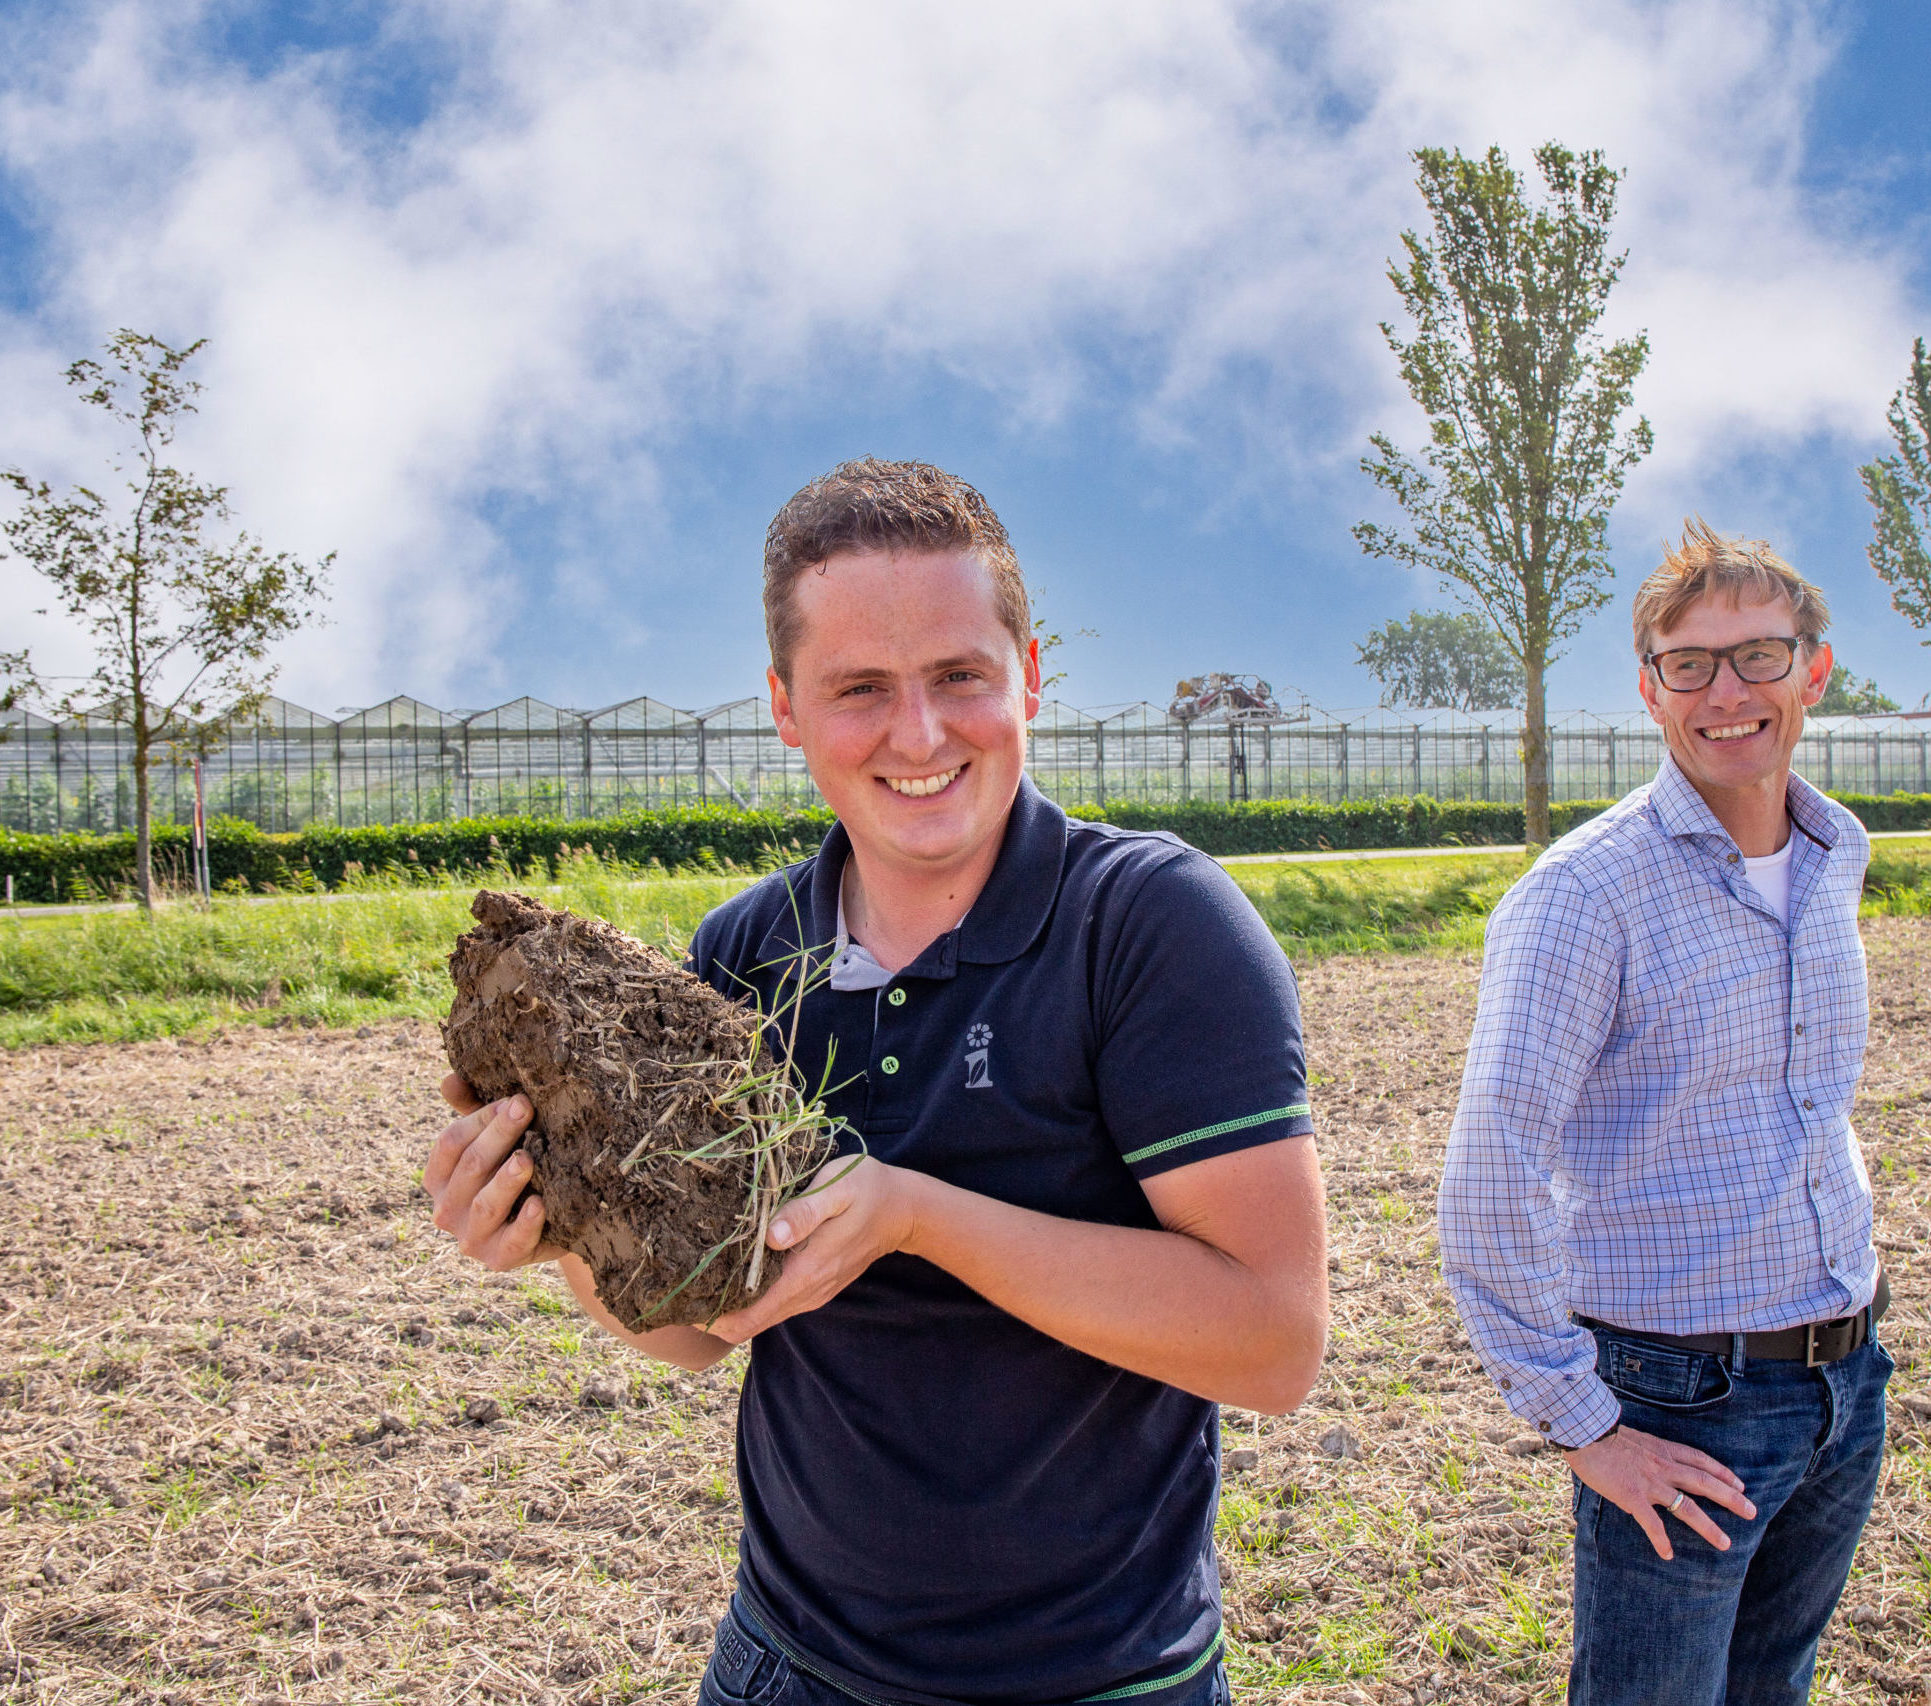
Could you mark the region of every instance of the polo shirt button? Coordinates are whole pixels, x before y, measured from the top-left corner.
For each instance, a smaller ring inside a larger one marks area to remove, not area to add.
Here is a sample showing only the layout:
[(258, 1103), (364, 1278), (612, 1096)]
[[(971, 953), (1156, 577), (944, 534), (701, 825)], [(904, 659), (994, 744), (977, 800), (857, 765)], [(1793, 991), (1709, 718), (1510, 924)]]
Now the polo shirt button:
[(899, 1061), (895, 1056), (887, 1055), (880, 1062), (881, 1071), (887, 1075), (896, 1074), (899, 1069)]
[(887, 997), (888, 1002), (894, 1006), (902, 1006), (907, 999), (906, 992), (901, 986), (891, 989)]

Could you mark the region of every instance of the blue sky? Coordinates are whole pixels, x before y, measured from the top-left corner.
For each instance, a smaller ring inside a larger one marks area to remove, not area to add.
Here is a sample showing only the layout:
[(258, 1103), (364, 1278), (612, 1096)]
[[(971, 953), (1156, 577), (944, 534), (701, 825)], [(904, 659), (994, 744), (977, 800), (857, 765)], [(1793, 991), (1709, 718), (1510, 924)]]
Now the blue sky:
[[(1739, 0), (1254, 5), (1234, 0), (784, 0), (243, 4), (11, 2), (0, 90), (0, 460), (58, 479), (97, 477), (104, 449), (58, 375), (120, 324), (210, 342), (187, 461), (231, 486), (240, 518), (276, 546), (339, 553), (332, 623), (286, 646), (282, 690), (324, 712), (401, 692), (479, 707), (523, 693), (588, 706), (643, 692), (695, 707), (759, 690), (763, 658), (755, 589), (763, 525), (795, 486), (840, 458), (866, 452), (936, 460), (980, 484), (1004, 516), (1054, 627), (1099, 630), (1059, 654), (1073, 704), (1164, 698), (1181, 674), (1251, 669), (1335, 709), (1373, 702), (1353, 646), (1386, 617), (1449, 601), (1438, 586), (1360, 556), (1349, 526), (1383, 510), (1357, 465), (1370, 430), (1421, 436), (1375, 327), (1395, 306), (1381, 268), (1419, 212), (1406, 153), (1419, 144), (1600, 147), (1628, 171), (1618, 232), (1631, 251), (1611, 330), (1648, 329), (1655, 352), (1637, 395), (1658, 436), (1612, 524), (1619, 595), (1552, 672), (1552, 706), (1630, 707), (1626, 597), (1685, 514), (1769, 538), (1832, 595), (1840, 657), (1910, 704), (1931, 690), (1931, 659), (1868, 569), (1858, 463), (1883, 450), (1883, 410), (1931, 316), (1931, 24), (1923, 9)], [(28, 640), (56, 667), (82, 656), (76, 637), (28, 613), (29, 585), (0, 562), (0, 648)]]

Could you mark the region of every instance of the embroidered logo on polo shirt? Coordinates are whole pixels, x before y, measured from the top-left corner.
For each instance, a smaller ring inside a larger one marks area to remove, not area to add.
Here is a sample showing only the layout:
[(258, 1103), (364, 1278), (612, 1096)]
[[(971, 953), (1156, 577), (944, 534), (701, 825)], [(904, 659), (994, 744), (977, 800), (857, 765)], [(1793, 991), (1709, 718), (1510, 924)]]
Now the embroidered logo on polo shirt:
[(988, 1060), (992, 1032), (988, 1024), (974, 1023), (966, 1034), (966, 1069), (965, 1088), (991, 1087)]

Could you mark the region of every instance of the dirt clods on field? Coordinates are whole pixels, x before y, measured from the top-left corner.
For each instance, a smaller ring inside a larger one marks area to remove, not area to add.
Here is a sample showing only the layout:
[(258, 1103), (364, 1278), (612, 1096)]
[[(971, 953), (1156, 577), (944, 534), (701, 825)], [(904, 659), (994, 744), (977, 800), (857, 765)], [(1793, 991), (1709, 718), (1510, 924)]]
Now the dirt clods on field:
[(450, 1063), (484, 1102), (524, 1092), (537, 1115), (524, 1144), (534, 1163), (532, 1189), (543, 1198), (547, 1239), (584, 1258), (595, 1276), (598, 1296), (617, 1318), (633, 1328), (707, 1322), (767, 1290), (783, 1260), (763, 1243), (770, 1218), (787, 1190), (823, 1158), (822, 1128), (772, 1126), (784, 1093), (761, 1049), (759, 1016), (688, 973), (667, 955), (604, 923), (554, 909), (526, 896), (483, 890), (472, 905), (479, 927), (460, 938), (449, 963), (457, 994), (443, 1032)]
[[(239, 1029), (212, 1038), (0, 1054), (0, 1701), (9, 1706), (630, 1706), (691, 1701), (737, 1561), (733, 1431), (743, 1352), (698, 1375), (651, 1362), (586, 1322), (551, 1268), (487, 1275), (432, 1226), (416, 1177), (445, 1114), (434, 1030), (410, 1022), (354, 1033)], [(1326, 960), (1300, 968), (1318, 1138), (1329, 1187), (1334, 1328), (1320, 1384), (1291, 1417), (1222, 1410), (1225, 1479), (1216, 1533), (1234, 1694), (1241, 1706), (1555, 1706), (1568, 1666), (1570, 1489), (1565, 1463), (1511, 1416), (1475, 1360), (1439, 1279), (1433, 1199), (1475, 1001), (1475, 959), (1414, 956)], [(1882, 1335), (1897, 1359), (1885, 1466), (1848, 1589), (1825, 1637), (1814, 1698), (1838, 1706), (1928, 1706), (1931, 1634), (1931, 919), (1868, 920), (1872, 1034), (1855, 1115), (1895, 1298)]]

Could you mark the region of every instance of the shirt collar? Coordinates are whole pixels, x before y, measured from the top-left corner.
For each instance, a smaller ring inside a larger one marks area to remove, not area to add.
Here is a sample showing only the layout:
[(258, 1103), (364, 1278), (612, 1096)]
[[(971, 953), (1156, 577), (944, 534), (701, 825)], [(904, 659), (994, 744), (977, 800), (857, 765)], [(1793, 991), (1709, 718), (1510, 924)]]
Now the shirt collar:
[[(1051, 913), (1063, 868), (1067, 838), (1066, 815), (1022, 773), (994, 869), (961, 925), (937, 939), (899, 976), (953, 976), (957, 963), (998, 964), (1015, 959), (1033, 943)], [(852, 844), (842, 822), (835, 822), (821, 848), (811, 876), (809, 910), (813, 943), (830, 946), (838, 941), (840, 885)]]
[[(1666, 833), (1679, 837), (1715, 836), (1734, 848), (1733, 840), (1677, 764), (1673, 754), (1666, 752), (1650, 792), (1650, 803)], [(1794, 824), (1807, 838), (1827, 849), (1835, 845), (1839, 832), (1826, 797), (1793, 771), (1787, 779), (1786, 805)]]

